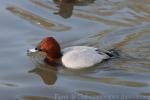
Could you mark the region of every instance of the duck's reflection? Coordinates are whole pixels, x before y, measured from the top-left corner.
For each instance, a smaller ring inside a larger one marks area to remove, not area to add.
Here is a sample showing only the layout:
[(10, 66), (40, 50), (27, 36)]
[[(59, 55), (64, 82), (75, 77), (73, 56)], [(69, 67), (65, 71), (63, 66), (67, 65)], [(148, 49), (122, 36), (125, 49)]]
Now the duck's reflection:
[(68, 18), (72, 16), (74, 7), (76, 5), (87, 5), (94, 2), (96, 0), (53, 0), (55, 4), (56, 2), (57, 6), (58, 4), (59, 10), (60, 11), (53, 13), (61, 16), (64, 18)]
[(54, 0), (54, 2), (59, 1), (58, 5), (59, 9), (59, 11), (54, 13), (55, 14), (62, 16), (63, 18), (67, 18), (71, 17), (71, 16), (73, 12), (74, 4), (74, 0)]
[(36, 67), (33, 69), (29, 71), (29, 73), (33, 73), (39, 75), (45, 84), (50, 85), (52, 85), (56, 82), (57, 78), (57, 68), (51, 66), (47, 66), (46, 64), (41, 65), (43, 64), (38, 65), (41, 67)]

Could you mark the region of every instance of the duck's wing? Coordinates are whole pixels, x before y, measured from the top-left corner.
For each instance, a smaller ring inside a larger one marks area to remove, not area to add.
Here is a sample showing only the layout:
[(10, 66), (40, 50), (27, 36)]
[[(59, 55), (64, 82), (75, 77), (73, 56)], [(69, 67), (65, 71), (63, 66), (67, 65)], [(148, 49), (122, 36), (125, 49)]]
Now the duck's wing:
[[(65, 66), (69, 68), (78, 69), (82, 68), (86, 68), (94, 65), (98, 63), (99, 63), (105, 59), (107, 59), (110, 57), (104, 53), (103, 54), (99, 54), (96, 50), (96, 48), (90, 48), (82, 47), (84, 48), (80, 47), (75, 47), (73, 48), (67, 48), (65, 52), (64, 53), (63, 57), (62, 58), (62, 62), (64, 65)], [(72, 50), (69, 50), (70, 49)]]
[(77, 50), (97, 50), (98, 48), (86, 46), (73, 46), (69, 47), (62, 49), (62, 54), (64, 54), (70, 51)]

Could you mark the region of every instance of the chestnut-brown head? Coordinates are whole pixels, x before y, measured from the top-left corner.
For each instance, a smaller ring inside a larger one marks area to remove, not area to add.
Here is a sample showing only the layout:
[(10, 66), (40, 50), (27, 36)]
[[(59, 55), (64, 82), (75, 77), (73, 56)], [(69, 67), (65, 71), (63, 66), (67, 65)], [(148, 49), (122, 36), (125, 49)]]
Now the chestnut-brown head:
[(47, 58), (49, 61), (53, 61), (58, 59), (61, 58), (62, 54), (61, 56), (61, 50), (60, 46), (56, 40), (52, 37), (47, 37), (43, 39), (35, 49), (39, 51), (45, 52), (47, 54)]

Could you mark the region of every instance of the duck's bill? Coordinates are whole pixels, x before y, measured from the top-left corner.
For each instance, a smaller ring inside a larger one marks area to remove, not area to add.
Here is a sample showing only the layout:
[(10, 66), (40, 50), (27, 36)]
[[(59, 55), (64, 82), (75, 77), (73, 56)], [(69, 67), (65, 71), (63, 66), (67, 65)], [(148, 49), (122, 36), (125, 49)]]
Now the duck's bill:
[(27, 53), (33, 53), (38, 52), (38, 49), (37, 51), (34, 47), (33, 49), (29, 49), (28, 48)]

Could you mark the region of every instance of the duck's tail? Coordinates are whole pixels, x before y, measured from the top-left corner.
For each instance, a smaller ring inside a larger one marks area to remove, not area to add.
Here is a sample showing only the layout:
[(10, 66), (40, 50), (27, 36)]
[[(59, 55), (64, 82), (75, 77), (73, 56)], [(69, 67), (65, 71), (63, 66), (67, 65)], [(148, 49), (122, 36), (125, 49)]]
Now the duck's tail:
[(109, 57), (110, 55), (110, 58), (119, 58), (120, 56), (120, 52), (122, 51), (115, 49), (110, 49), (105, 52)]

